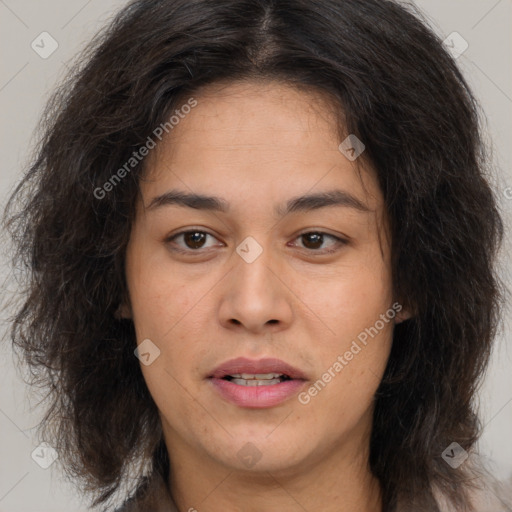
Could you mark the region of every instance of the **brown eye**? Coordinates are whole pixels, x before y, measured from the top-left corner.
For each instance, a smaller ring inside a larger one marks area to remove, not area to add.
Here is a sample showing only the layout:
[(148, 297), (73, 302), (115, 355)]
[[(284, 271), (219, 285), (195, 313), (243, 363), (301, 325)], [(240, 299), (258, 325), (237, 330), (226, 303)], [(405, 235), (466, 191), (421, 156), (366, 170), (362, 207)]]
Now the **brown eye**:
[(304, 244), (306, 248), (311, 249), (319, 249), (320, 247), (323, 243), (323, 235), (319, 233), (307, 233), (309, 234), (305, 234), (301, 235)]
[(197, 231), (191, 231), (183, 234), (183, 239), (188, 248), (197, 249), (202, 247), (206, 238), (205, 233)]
[[(207, 237), (216, 238), (209, 233), (199, 230), (186, 230), (171, 236), (166, 239), (166, 243), (170, 244), (173, 251), (184, 253), (200, 253), (204, 249), (212, 248), (214, 245), (206, 246)], [(323, 254), (329, 254), (337, 251), (339, 247), (348, 243), (347, 241), (336, 236), (322, 232), (308, 232), (300, 235), (296, 238), (302, 240), (302, 248), (314, 253)], [(326, 241), (331, 240), (331, 243), (325, 247)]]
[[(338, 249), (340, 245), (345, 245), (349, 242), (340, 238), (330, 234), (322, 232), (307, 232), (299, 235), (298, 239), (302, 239), (303, 246), (304, 248), (314, 252), (317, 252), (321, 254), (332, 253)], [(326, 239), (334, 240), (334, 243), (332, 243), (326, 248), (322, 249)]]
[[(188, 230), (176, 234), (168, 238), (166, 242), (176, 246), (171, 249), (180, 252), (198, 252), (205, 247), (208, 248), (205, 244), (208, 236), (214, 238), (213, 236), (206, 232), (198, 230)], [(176, 240), (178, 240), (181, 239), (183, 243), (177, 243)]]

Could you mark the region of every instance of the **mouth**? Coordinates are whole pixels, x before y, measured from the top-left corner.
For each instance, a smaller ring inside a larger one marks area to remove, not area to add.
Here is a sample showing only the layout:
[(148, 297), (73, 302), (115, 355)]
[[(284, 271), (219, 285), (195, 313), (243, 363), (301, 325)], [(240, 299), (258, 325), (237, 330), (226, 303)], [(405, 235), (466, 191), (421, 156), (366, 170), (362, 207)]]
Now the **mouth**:
[(307, 377), (302, 371), (280, 360), (268, 358), (257, 360), (252, 360), (244, 358), (238, 358), (226, 362), (217, 367), (208, 378), (216, 392), (225, 400), (238, 406), (252, 408), (264, 408), (276, 406), (287, 400), (299, 391), (307, 383)]
[(273, 358), (265, 358), (258, 360), (253, 360), (241, 357), (224, 362), (220, 365), (211, 373), (210, 378), (215, 378), (222, 379), (226, 378), (231, 379), (240, 379), (248, 381), (265, 381), (279, 379), (287, 379), (306, 380), (307, 378), (304, 372), (279, 359)]
[(245, 386), (265, 386), (278, 384), (288, 380), (292, 380), (289, 375), (276, 373), (256, 374), (250, 374), (244, 373), (240, 374), (235, 374), (222, 377), (223, 380), (226, 380), (235, 384)]

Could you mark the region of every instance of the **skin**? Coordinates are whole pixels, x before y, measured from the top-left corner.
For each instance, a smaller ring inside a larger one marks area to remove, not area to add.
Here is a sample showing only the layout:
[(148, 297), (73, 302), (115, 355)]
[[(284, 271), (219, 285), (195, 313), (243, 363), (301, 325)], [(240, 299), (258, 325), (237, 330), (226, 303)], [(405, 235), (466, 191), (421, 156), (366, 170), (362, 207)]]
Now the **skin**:
[[(368, 459), (374, 395), (385, 369), (391, 346), (393, 324), (409, 317), (404, 308), (305, 406), (294, 396), (278, 406), (258, 410), (237, 406), (219, 397), (206, 377), (220, 364), (239, 355), (254, 359), (276, 356), (308, 374), (305, 390), (325, 373), (365, 328), (371, 327), (398, 299), (392, 295), (389, 236), (382, 193), (372, 170), (361, 171), (341, 153), (332, 107), (319, 93), (299, 91), (281, 83), (246, 82), (207, 86), (194, 96), (198, 103), (150, 154), (126, 256), (126, 276), (130, 301), (123, 306), (123, 315), (134, 320), (138, 343), (149, 338), (161, 353), (149, 366), (140, 364), (148, 387), (159, 409), (171, 464), (170, 490), (180, 511), (218, 512), (226, 510), (252, 512), (268, 510), (341, 512), (345, 511), (374, 512), (382, 510), (380, 485), (369, 471)], [(276, 217), (273, 208), (296, 196), (339, 188), (355, 196), (371, 210), (367, 213), (345, 206), (328, 207)], [(171, 204), (150, 208), (151, 200), (173, 189), (216, 196), (230, 203), (229, 213), (206, 211)], [(248, 264), (235, 250), (248, 235), (254, 238), (264, 250), (256, 260)], [(250, 468), (236, 454), (250, 441), (262, 458)], [(187, 229), (210, 233), (196, 245), (182, 235), (169, 242), (170, 236)], [(319, 242), (300, 235), (319, 231), (348, 240), (344, 245), (327, 236)], [(189, 253), (176, 253), (172, 248), (181, 248)]]

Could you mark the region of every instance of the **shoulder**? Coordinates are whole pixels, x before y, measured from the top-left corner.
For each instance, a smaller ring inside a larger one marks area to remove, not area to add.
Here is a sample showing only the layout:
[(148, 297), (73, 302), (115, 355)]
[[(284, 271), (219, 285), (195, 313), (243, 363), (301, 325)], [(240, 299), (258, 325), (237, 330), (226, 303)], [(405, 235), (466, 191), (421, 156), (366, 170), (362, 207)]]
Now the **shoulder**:
[[(168, 491), (167, 486), (160, 475), (154, 475), (145, 482), (134, 496), (127, 500), (114, 512), (179, 512)], [(512, 512), (512, 476), (507, 482), (499, 482), (492, 478), (483, 478), (479, 481), (479, 485), (471, 491), (471, 503), (475, 512)], [(436, 493), (436, 498), (438, 502), (440, 512), (452, 512), (453, 509), (441, 494)], [(399, 506), (398, 510), (402, 510)]]
[[(475, 512), (512, 512), (512, 479), (501, 482), (491, 477), (487, 478), (483, 477), (469, 491), (470, 504)], [(439, 503), (441, 512), (451, 512), (452, 509), (444, 499), (440, 498)]]
[(476, 512), (512, 512), (512, 478), (505, 482), (500, 482), (492, 480), (484, 480), (483, 485), (479, 490), (474, 492), (473, 497), (473, 504)]
[(426, 509), (426, 504), (412, 503), (410, 500), (400, 499), (396, 507), (395, 512), (427, 511), (446, 512), (453, 512), (456, 510), (469, 510), (472, 512), (512, 512), (512, 476), (506, 481), (500, 481), (492, 476), (488, 473), (481, 471), (478, 475), (474, 474), (474, 478), (467, 482), (467, 499), (466, 506), (462, 508), (454, 508), (455, 506), (441, 490), (438, 486), (433, 486), (433, 495), (435, 504), (431, 503)]

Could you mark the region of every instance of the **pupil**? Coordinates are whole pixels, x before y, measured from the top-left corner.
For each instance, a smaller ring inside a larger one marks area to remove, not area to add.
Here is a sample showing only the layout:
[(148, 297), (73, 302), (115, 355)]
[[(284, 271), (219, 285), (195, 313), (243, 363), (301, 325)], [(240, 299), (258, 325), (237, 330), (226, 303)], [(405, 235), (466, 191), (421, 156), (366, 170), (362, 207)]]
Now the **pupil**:
[[(323, 237), (323, 235), (318, 233), (312, 233), (310, 234), (302, 235), (306, 240), (311, 239), (309, 240), (313, 239), (313, 243), (306, 242), (304, 245), (309, 248), (317, 248), (322, 245)], [(311, 247), (312, 244), (314, 247)]]
[(206, 234), (199, 232), (188, 232), (184, 235), (186, 244), (191, 248), (200, 248), (202, 245), (201, 241), (202, 243), (204, 240), (204, 235)]

